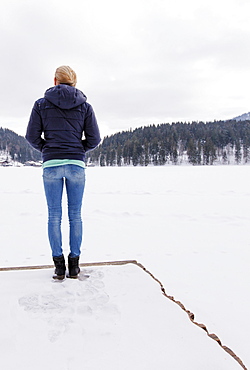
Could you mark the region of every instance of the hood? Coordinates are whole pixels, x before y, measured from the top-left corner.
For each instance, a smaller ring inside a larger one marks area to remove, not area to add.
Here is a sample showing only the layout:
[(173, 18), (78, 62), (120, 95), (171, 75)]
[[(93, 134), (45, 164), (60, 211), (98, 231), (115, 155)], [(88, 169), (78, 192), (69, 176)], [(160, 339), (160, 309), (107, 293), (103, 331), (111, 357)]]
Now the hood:
[(71, 109), (78, 106), (83, 103), (87, 100), (86, 96), (79, 90), (72, 86), (71, 86), (64, 84), (60, 84), (46, 90), (44, 97), (49, 101), (58, 107), (64, 109)]

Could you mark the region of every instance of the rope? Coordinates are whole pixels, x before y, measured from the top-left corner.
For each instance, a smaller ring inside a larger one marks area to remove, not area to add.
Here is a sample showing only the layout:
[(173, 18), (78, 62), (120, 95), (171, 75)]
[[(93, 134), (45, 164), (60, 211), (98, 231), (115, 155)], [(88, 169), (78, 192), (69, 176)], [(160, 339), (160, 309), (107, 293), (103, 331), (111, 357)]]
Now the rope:
[[(160, 280), (159, 280), (148, 270), (140, 263), (135, 260), (125, 260), (123, 261), (112, 261), (102, 262), (80, 263), (79, 265), (80, 267), (99, 266), (120, 265), (133, 264), (139, 267), (145, 272), (159, 284), (163, 295), (178, 305), (181, 309), (185, 311), (193, 324), (196, 325), (205, 331), (209, 337), (217, 342), (220, 346), (222, 348), (231, 356), (235, 359), (244, 370), (248, 370), (241, 360), (231, 349), (224, 345), (223, 345), (221, 341), (217, 335), (213, 333), (209, 333), (209, 332), (205, 324), (199, 323), (195, 321), (195, 316), (192, 312), (185, 308), (185, 307), (181, 302), (177, 300), (172, 296), (168, 295), (163, 285)], [(0, 271), (13, 271), (30, 270), (45, 269), (49, 269), (54, 268), (54, 265), (38, 265), (36, 266), (30, 266), (8, 267), (0, 267)]]

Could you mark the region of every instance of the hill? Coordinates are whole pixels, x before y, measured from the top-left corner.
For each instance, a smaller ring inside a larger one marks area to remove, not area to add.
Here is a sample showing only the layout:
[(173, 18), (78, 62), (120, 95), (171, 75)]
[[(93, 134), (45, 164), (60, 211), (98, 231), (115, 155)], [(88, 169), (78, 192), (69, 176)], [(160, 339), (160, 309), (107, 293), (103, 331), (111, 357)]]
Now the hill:
[(246, 113), (245, 113), (241, 115), (234, 118), (232, 119), (238, 121), (243, 121), (250, 120), (250, 112)]
[(41, 154), (36, 150), (31, 147), (24, 137), (19, 135), (12, 131), (6, 128), (0, 127), (0, 154), (3, 160), (14, 160), (19, 162), (24, 163), (28, 161), (37, 161), (41, 160)]
[(230, 121), (198, 122), (187, 123), (179, 122), (170, 124), (166, 123), (158, 125), (152, 125), (139, 128), (134, 130), (120, 132), (104, 138), (102, 144), (94, 151), (89, 154), (89, 161), (100, 166), (118, 166), (129, 165), (138, 166), (174, 164), (210, 165), (217, 164), (244, 164), (250, 162), (250, 120), (240, 121), (232, 120)]
[[(106, 136), (100, 146), (86, 156), (89, 163), (102, 166), (126, 166), (131, 165), (135, 166), (162, 165), (171, 164), (178, 165), (183, 164), (202, 165), (225, 164), (245, 164), (250, 162), (250, 114), (245, 114), (229, 121), (199, 122), (185, 123), (179, 122), (170, 124), (166, 123), (141, 127), (133, 130), (123, 131), (110, 136)], [(9, 161), (14, 160), (23, 163), (30, 161), (41, 161), (41, 154), (30, 146), (25, 138), (6, 128), (0, 128), (0, 159)], [(249, 119), (242, 120), (244, 117)]]

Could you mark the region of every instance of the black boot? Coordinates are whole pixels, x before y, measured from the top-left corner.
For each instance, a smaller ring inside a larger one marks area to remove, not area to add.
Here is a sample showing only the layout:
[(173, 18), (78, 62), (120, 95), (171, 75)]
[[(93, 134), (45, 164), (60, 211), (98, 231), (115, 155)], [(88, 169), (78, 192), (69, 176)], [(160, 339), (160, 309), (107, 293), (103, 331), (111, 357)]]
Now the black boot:
[(79, 273), (80, 273), (79, 262), (79, 256), (75, 257), (72, 257), (68, 256), (68, 267), (69, 273), (66, 277), (75, 279), (77, 278)]
[(59, 257), (53, 257), (53, 259), (55, 266), (55, 274), (53, 275), (53, 279), (62, 280), (65, 278), (65, 273), (66, 269), (64, 256), (63, 255)]

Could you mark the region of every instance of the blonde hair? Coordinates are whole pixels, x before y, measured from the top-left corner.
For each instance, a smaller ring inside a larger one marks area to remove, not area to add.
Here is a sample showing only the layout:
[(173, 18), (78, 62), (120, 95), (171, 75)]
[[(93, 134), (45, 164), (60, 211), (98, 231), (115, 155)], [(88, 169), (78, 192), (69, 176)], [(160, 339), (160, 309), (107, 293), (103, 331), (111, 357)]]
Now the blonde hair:
[(63, 83), (68, 84), (72, 86), (75, 86), (77, 82), (77, 77), (75, 72), (68, 66), (61, 66), (56, 69), (55, 76), (56, 80), (60, 83)]

